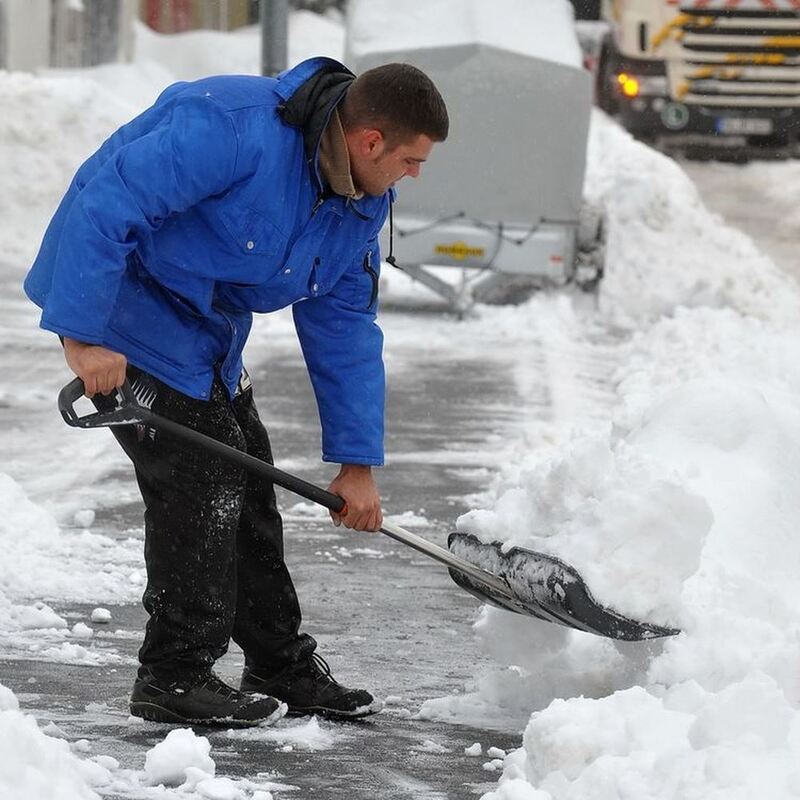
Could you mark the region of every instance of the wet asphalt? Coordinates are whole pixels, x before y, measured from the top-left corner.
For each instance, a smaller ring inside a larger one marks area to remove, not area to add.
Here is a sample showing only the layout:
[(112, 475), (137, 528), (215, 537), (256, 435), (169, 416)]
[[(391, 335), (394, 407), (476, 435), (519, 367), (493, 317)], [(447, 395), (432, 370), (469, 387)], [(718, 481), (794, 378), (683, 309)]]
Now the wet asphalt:
[[(332, 527), (323, 517), (288, 513), (286, 521), (286, 556), (302, 603), (305, 630), (317, 638), (320, 651), (341, 683), (369, 687), (390, 701), (383, 713), (359, 722), (321, 724), (335, 739), (328, 749), (309, 751), (272, 742), (231, 740), (224, 731), (196, 729), (210, 739), (218, 776), (272, 781), (296, 788), (274, 790), (274, 798), (295, 797), (366, 799), (477, 797), (494, 787), (498, 775), (482, 768), (488, 757), (468, 757), (463, 749), (475, 742), (508, 750), (520, 746), (519, 726), (489, 730), (414, 717), (425, 699), (459, 693), (487, 663), (470, 630), (479, 603), (452, 583), (443, 567), (381, 534), (365, 534)], [(385, 508), (391, 515), (410, 511), (429, 523), (411, 529), (443, 546), (457, 516), (470, 508), (469, 496), (483, 489), (485, 454), (515, 435), (519, 399), (503, 362), (488, 363), (478, 355), (441, 358), (420, 348), (413, 364), (401, 370), (401, 379), (389, 381), (387, 444), (389, 465), (378, 473)], [(134, 664), (100, 668), (24, 660), (0, 660), (1, 680), (17, 694), (23, 709), (44, 724), (52, 720), (70, 741), (86, 739), (92, 755), (112, 755), (127, 769), (142, 769), (146, 751), (164, 738), (170, 727), (128, 722), (127, 701), (135, 669)], [(287, 464), (307, 478), (324, 485), (334, 476), (334, 466), (318, 464), (318, 417), (304, 367), (293, 352), (278, 351), (252, 374), (261, 416), (270, 431), (277, 465)], [(101, 633), (103, 642), (134, 659), (146, 617), (139, 605), (112, 607), (113, 624)], [(133, 501), (98, 513), (95, 528), (113, 535), (141, 527), (141, 505)], [(235, 647), (217, 666), (220, 674), (234, 683), (241, 669), (242, 655)], [(90, 606), (56, 606), (68, 620), (88, 620)], [(289, 510), (299, 499), (280, 490), (279, 503)]]

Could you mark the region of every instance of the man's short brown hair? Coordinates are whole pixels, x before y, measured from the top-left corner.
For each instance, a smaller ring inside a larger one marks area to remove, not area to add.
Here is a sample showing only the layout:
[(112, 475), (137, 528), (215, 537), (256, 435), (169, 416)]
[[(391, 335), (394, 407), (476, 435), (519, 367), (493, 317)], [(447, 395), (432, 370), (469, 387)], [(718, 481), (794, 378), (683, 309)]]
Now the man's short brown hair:
[(394, 145), (407, 142), (422, 134), (437, 142), (445, 141), (449, 130), (449, 118), (443, 98), (429, 77), (419, 69), (409, 64), (391, 63), (368, 70), (356, 78), (349, 89), (341, 109), (342, 119), (345, 128), (371, 127), (379, 129), (387, 140)]

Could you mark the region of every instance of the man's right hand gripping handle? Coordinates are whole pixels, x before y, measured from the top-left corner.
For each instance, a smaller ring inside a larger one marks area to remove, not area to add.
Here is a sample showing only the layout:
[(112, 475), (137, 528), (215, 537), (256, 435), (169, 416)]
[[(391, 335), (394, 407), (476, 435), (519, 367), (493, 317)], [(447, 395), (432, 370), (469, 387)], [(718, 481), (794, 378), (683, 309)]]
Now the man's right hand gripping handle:
[(88, 398), (98, 393), (108, 395), (125, 382), (126, 374), (127, 360), (125, 356), (100, 346), (88, 344), (64, 337), (64, 344), (65, 357), (68, 365), (77, 376), (83, 381)]

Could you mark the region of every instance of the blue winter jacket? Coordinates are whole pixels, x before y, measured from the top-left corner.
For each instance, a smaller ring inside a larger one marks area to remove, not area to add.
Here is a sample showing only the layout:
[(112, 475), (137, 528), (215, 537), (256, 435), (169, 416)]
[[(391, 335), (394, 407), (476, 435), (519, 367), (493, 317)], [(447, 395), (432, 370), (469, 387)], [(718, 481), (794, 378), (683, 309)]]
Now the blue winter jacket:
[(26, 294), (43, 309), (41, 327), (82, 342), (98, 344), (125, 355), (130, 362), (194, 398), (209, 398), (215, 371), (233, 395), (242, 367), (242, 352), (255, 312), (270, 312), (293, 304), (294, 320), (317, 399), (322, 427), (323, 459), (337, 463), (382, 464), (383, 455), (384, 380), (381, 332), (375, 323), (379, 258), (378, 234), (388, 212), (389, 195), (352, 201), (326, 192), (318, 168), (319, 136), (354, 75), (332, 59), (314, 58), (274, 79), (250, 76), (221, 76), (170, 86), (151, 108), (118, 130), (80, 167), (48, 228), (36, 260), (25, 281)]

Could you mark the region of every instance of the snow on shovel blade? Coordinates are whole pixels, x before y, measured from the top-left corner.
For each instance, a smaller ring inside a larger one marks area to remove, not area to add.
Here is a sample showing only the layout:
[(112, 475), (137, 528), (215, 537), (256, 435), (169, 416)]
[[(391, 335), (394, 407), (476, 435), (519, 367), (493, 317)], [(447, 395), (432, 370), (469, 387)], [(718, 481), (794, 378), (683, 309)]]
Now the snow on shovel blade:
[(448, 537), (448, 547), (453, 554), (504, 579), (514, 599), (496, 593), (489, 587), (478, 583), (456, 569), (450, 568), (451, 578), (461, 587), (480, 599), (498, 607), (583, 631), (614, 639), (637, 641), (676, 635), (679, 630), (633, 620), (597, 603), (580, 574), (572, 567), (553, 556), (516, 547), (504, 552), (500, 543), (483, 543), (475, 535), (455, 532)]

